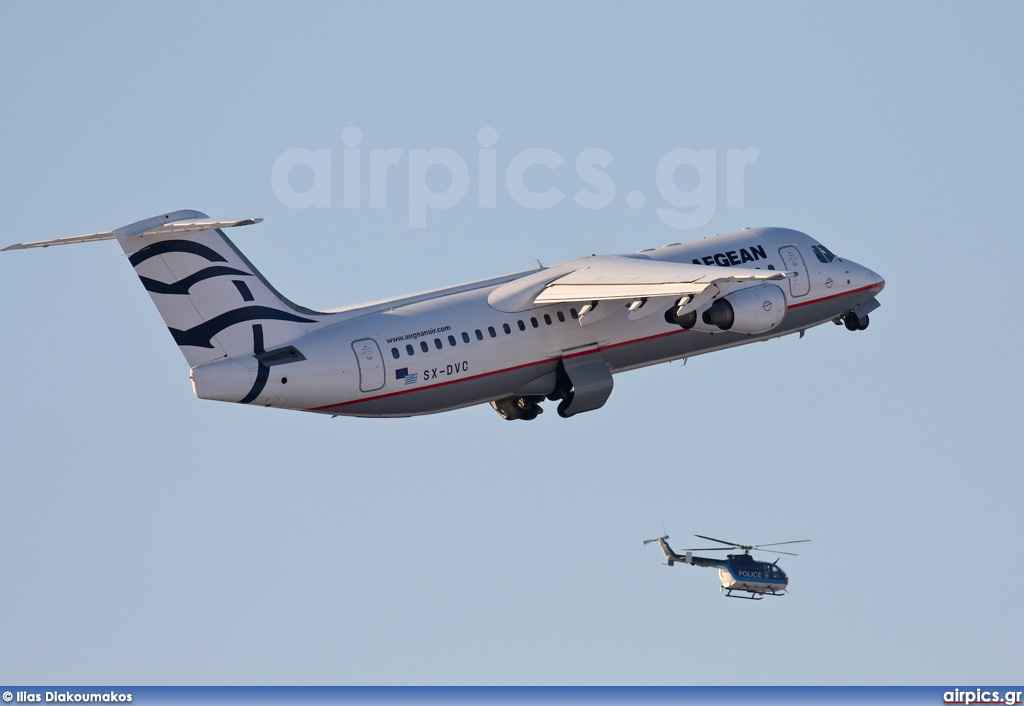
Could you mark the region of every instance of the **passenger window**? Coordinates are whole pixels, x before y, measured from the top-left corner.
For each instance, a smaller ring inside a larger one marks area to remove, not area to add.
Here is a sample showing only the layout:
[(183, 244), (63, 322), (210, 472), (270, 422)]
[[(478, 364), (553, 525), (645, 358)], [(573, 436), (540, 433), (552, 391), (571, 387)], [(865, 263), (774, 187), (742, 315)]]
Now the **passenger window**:
[(544, 314), (544, 320), (547, 325), (551, 325), (552, 324), (552, 320), (549, 314)]
[(442, 341), (438, 338), (434, 338), (434, 342), (436, 349), (441, 350), (443, 346)]
[(457, 345), (455, 337), (453, 335), (449, 335), (448, 338), (449, 345), (453, 347)]
[(559, 322), (565, 322), (565, 317), (562, 311), (560, 310), (556, 312)]
[(393, 347), (391, 350), (394, 359), (397, 359), (401, 356), (397, 347)]
[(503, 329), (506, 334), (511, 334), (511, 329), (508, 323), (503, 323)]
[(406, 348), (407, 355), (411, 356), (414, 355), (414, 350), (412, 345), (407, 343)]
[(470, 342), (470, 338), (467, 332), (462, 332), (461, 336), (465, 344)]
[(490, 336), (491, 337), (493, 338), (497, 335), (495, 330), (493, 326), (489, 326), (488, 328), (488, 332)]
[(425, 353), (428, 352), (429, 348), (427, 343), (425, 341), (421, 341), (420, 343), (421, 351)]
[(525, 322), (524, 324), (523, 320), (518, 320), (518, 326), (521, 331), (525, 331), (526, 329)]
[(570, 314), (573, 320), (578, 319), (578, 313), (576, 309), (575, 308), (571, 308), (570, 310)]
[(534, 329), (539, 327), (539, 323), (536, 317), (531, 317), (531, 323)]
[(483, 335), (480, 329), (476, 329), (475, 331), (475, 335), (477, 339), (477, 340), (482, 341), (483, 339)]

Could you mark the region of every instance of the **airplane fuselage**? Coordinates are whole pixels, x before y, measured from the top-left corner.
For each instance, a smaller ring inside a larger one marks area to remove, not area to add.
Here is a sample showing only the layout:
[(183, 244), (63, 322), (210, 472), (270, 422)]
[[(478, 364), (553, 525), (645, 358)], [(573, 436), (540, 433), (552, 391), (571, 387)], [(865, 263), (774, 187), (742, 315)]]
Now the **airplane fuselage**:
[[(434, 413), (509, 398), (542, 398), (556, 393), (575, 360), (602, 360), (611, 374), (803, 331), (838, 318), (872, 301), (885, 285), (877, 273), (843, 258), (822, 256), (819, 242), (796, 230), (762, 227), (618, 257), (734, 268), (797, 272), (796, 276), (777, 283), (785, 298), (785, 314), (778, 326), (759, 334), (735, 333), (699, 323), (689, 329), (669, 322), (662, 311), (636, 319), (622, 303), (601, 302), (588, 314), (581, 304), (560, 303), (537, 307), (527, 295), (530, 281), (544, 282), (549, 267), (432, 292), (326, 312), (338, 321), (310, 332), (294, 343), (301, 355), (267, 369), (265, 384), (252, 404), (337, 415), (395, 417)], [(197, 397), (237, 402), (243, 372), (228, 359), (193, 367), (193, 381)], [(591, 258), (564, 264), (574, 266)]]

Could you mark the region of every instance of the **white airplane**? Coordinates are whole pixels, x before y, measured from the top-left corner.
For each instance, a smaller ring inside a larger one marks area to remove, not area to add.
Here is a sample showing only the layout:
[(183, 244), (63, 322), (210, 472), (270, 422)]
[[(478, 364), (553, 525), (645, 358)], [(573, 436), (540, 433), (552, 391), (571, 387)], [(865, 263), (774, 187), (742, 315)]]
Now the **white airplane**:
[(262, 219), (218, 221), (196, 211), (182, 210), (150, 218), (111, 231), (8, 246), (10, 250), (114, 239), (120, 244), (189, 364), (194, 392), (200, 398), (337, 415), (390, 418), (430, 414), (488, 402), (504, 419), (534, 419), (542, 410), (540, 402), (559, 400), (557, 412), (564, 418), (602, 407), (612, 391), (614, 373), (795, 333), (831, 321), (853, 330), (865, 329), (885, 281), (873, 271), (836, 255), (808, 235), (784, 228), (755, 228), (626, 255), (596, 256), (404, 297), (319, 312), (301, 307), (282, 297), (225, 235), (222, 229), (259, 223)]

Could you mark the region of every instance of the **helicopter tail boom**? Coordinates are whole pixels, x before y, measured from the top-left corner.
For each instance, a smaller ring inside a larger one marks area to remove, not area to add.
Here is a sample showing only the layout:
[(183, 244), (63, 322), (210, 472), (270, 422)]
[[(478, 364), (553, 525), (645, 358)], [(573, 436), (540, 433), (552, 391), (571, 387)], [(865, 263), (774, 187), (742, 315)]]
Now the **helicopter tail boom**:
[(667, 543), (668, 535), (664, 535), (654, 539), (644, 540), (643, 544), (648, 544), (654, 542), (658, 542), (666, 558), (668, 566), (672, 566), (677, 562), (693, 564), (692, 552), (687, 551), (685, 555), (676, 554)]

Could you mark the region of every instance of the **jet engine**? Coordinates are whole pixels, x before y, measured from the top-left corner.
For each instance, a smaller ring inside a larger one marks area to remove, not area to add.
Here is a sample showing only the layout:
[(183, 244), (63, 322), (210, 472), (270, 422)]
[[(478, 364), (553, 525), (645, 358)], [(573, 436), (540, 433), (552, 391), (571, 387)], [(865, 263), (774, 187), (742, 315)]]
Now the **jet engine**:
[(667, 323), (680, 326), (685, 329), (693, 329), (697, 322), (697, 313), (695, 310), (687, 313), (680, 317), (677, 313), (677, 307), (672, 304), (665, 313), (665, 319)]
[(786, 302), (784, 293), (777, 285), (765, 283), (731, 293), (724, 297), (714, 300), (711, 305), (702, 312), (700, 319), (704, 326), (695, 326), (699, 329), (706, 330), (713, 328), (724, 331), (749, 334), (760, 334), (771, 330), (781, 323), (786, 313)]

